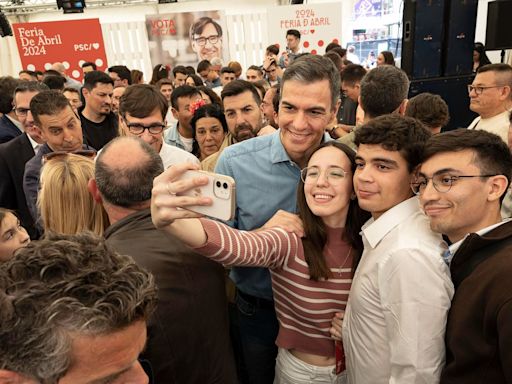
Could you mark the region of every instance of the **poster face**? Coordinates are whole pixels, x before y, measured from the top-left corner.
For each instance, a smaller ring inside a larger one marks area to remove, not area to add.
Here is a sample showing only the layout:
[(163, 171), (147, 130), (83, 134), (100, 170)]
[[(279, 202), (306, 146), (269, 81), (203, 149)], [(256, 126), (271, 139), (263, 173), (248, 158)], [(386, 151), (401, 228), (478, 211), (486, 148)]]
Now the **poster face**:
[(12, 24), (23, 68), (30, 70), (39, 70), (44, 71), (50, 69), (53, 63), (60, 62), (64, 64), (68, 76), (81, 82), (83, 76), (81, 66), (82, 62), (95, 62), (99, 70), (106, 70), (107, 63), (101, 27), (98, 19), (86, 19), (80, 20)]
[(342, 7), (341, 2), (335, 3), (307, 4), (275, 7), (268, 14), (268, 35), (270, 38), (270, 43), (279, 45), (282, 52), (286, 46), (286, 31), (290, 29), (297, 29), (301, 34), (300, 49), (304, 52), (309, 52), (313, 54), (323, 54), (325, 51), (325, 46), (332, 42), (340, 42), (342, 31)]
[(224, 13), (220, 11), (208, 11), (204, 12), (187, 12), (158, 15), (146, 15), (146, 25), (148, 36), (151, 61), (153, 66), (160, 64), (175, 66), (180, 65), (191, 65), (195, 67), (199, 61), (206, 59), (210, 61), (214, 58), (221, 58), (226, 64), (229, 57), (228, 50), (228, 39)]

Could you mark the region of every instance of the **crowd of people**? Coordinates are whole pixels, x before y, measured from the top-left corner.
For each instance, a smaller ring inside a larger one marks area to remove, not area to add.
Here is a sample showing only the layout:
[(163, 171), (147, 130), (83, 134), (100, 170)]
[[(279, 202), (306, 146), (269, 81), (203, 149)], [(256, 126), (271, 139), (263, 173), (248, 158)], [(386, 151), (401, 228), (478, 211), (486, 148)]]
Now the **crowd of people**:
[[(239, 62), (202, 58), (196, 67), (156, 65), (147, 85), (141, 71), (116, 64), (100, 72), (93, 63), (83, 63), (83, 83), (68, 78), (61, 62), (42, 74), (24, 70), (15, 77), (0, 77), (0, 350), (0, 383), (220, 383), (267, 384), (344, 383), (357, 384), (412, 383), (507, 383), (512, 381), (512, 288), (511, 283), (512, 215), (512, 66), (490, 63), (479, 45), (475, 45), (475, 78), (468, 88), (469, 108), (479, 115), (469, 126), (445, 132), (451, 114), (442, 96), (425, 92), (408, 99), (410, 82), (389, 51), (380, 52), (373, 67), (350, 61), (352, 52), (334, 42), (327, 45), (324, 56), (302, 52), (300, 31), (288, 30), (286, 51), (273, 44), (267, 48), (263, 61), (243, 69)], [(223, 222), (194, 213), (197, 207), (216, 203), (198, 192), (212, 181), (205, 175), (185, 178), (186, 173), (200, 170), (230, 176), (236, 182), (233, 220)]]

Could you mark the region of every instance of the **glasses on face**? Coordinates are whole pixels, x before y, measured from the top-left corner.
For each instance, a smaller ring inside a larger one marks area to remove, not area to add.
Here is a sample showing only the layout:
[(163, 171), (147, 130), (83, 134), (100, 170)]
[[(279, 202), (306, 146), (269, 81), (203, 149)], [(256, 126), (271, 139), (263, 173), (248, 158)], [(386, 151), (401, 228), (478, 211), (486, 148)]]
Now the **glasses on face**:
[(325, 177), (331, 185), (335, 185), (341, 183), (346, 176), (347, 176), (347, 172), (340, 167), (333, 166), (327, 168), (323, 170), (316, 166), (310, 166), (312, 167), (307, 167), (301, 170), (301, 178), (304, 184), (312, 184), (317, 182), (322, 172), (325, 172)]
[(435, 175), (432, 177), (428, 177), (418, 176), (415, 182), (411, 183), (411, 188), (414, 193), (418, 195), (423, 193), (431, 179), (434, 187), (438, 192), (443, 193), (447, 193), (451, 189), (452, 185), (460, 179), (467, 178), (476, 178), (474, 177), (486, 178), (495, 176), (497, 175), (491, 174), (489, 175), (459, 175), (455, 176), (449, 175)]
[(18, 116), (22, 117), (27, 115), (30, 110), (29, 108), (18, 108), (14, 107), (13, 110), (17, 116)]
[(481, 95), (485, 89), (495, 88), (504, 87), (504, 85), (485, 86), (479, 86), (467, 85), (468, 93), (470, 93), (473, 91), (474, 91), (476, 95)]
[(212, 35), (207, 37), (203, 37), (195, 38), (194, 41), (200, 46), (205, 46), (207, 41), (211, 44), (215, 44), (219, 41), (220, 37), (217, 35)]
[(147, 130), (151, 134), (158, 134), (162, 133), (162, 132), (166, 126), (165, 124), (161, 123), (155, 123), (148, 125), (147, 126), (139, 123), (126, 123), (127, 129), (128, 127), (129, 132), (135, 135), (142, 135), (145, 130)]
[(65, 157), (71, 155), (75, 155), (85, 157), (90, 159), (94, 159), (96, 156), (97, 152), (94, 150), (79, 150), (71, 152), (59, 151), (51, 152), (44, 155), (43, 154), (42, 161), (43, 166), (47, 162), (54, 159)]

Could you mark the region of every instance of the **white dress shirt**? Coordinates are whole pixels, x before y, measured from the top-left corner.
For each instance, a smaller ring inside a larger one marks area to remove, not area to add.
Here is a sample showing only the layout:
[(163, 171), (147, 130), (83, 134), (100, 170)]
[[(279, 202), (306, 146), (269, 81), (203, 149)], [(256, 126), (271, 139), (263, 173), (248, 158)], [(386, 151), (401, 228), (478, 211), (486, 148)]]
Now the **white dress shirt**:
[(441, 255), (446, 246), (440, 235), (431, 231), (427, 217), (421, 212), (417, 196), (413, 197), (390, 209), (376, 220), (370, 219), (362, 228), (364, 251), (353, 280), (343, 324), (343, 342), (346, 355), (348, 378), (350, 384), (418, 383), (431, 384), (438, 383), (445, 359), (445, 347), (444, 338), (447, 316), (454, 290), (448, 268)]
[(198, 164), (200, 163), (198, 158), (190, 153), (182, 149), (175, 146), (170, 145), (164, 142), (163, 141), (161, 149), (159, 154), (163, 161), (164, 169), (168, 168), (172, 165), (187, 162)]

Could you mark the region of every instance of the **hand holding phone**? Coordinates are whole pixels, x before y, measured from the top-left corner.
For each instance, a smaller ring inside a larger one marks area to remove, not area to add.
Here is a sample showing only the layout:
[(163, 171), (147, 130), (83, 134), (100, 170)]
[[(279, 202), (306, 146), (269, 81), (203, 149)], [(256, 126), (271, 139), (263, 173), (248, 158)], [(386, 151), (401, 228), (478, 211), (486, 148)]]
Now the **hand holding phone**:
[(208, 177), (208, 183), (185, 191), (176, 193), (177, 196), (186, 196), (198, 198), (201, 197), (209, 197), (214, 203), (208, 206), (200, 205), (186, 207), (188, 210), (225, 221), (233, 220), (235, 212), (235, 182), (231, 177), (219, 174), (212, 173), (204, 171), (189, 170), (180, 176), (180, 180), (188, 180), (204, 176)]

